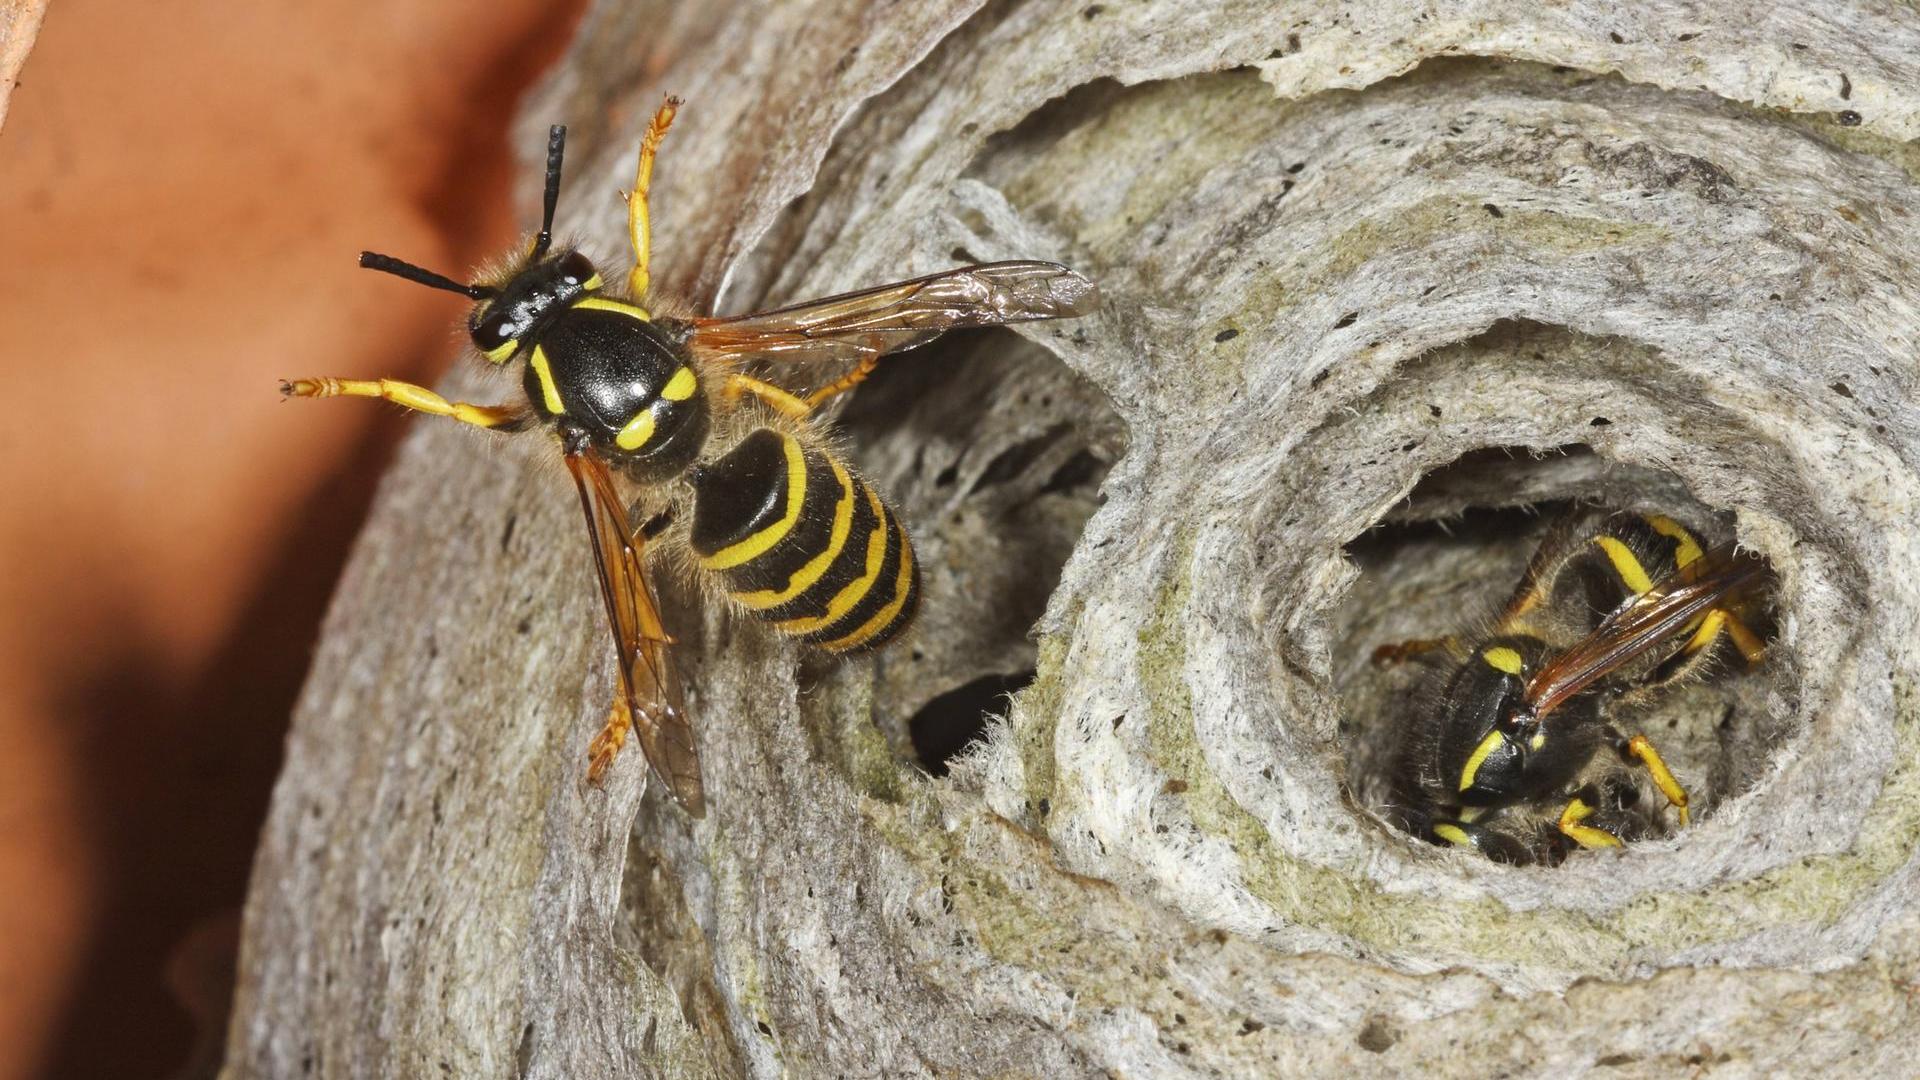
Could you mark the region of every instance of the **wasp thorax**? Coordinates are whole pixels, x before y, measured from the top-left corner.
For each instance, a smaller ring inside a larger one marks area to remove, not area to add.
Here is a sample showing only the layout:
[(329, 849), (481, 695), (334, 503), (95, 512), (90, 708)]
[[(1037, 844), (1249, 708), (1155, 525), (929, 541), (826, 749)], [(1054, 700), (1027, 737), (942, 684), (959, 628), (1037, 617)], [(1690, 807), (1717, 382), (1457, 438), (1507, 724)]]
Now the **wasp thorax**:
[(530, 265), (499, 286), (496, 294), (477, 305), (469, 321), (469, 330), (476, 347), (491, 360), (499, 363), (514, 355), (522, 341), (531, 335), (552, 315), (585, 293), (598, 288), (602, 282), (592, 261), (576, 250), (568, 250)]
[(707, 396), (676, 325), (657, 323), (640, 307), (611, 297), (585, 296), (558, 308), (522, 339), (523, 383), (531, 406), (558, 423), (586, 435), (601, 453), (639, 480), (668, 480), (692, 464), (706, 441), (711, 421)]

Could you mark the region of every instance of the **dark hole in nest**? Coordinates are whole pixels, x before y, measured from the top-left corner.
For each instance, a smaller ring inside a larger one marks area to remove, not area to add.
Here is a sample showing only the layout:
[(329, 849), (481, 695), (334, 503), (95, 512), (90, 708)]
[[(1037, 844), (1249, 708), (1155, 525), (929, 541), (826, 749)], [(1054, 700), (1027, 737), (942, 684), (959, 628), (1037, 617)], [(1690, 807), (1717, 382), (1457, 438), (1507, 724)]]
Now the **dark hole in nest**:
[[(1413, 719), (1437, 708), (1448, 677), (1478, 654), (1470, 648), (1376, 663), (1375, 649), (1417, 639), (1457, 638), (1468, 643), (1488, 632), (1520, 582), (1528, 562), (1552, 528), (1583, 509), (1663, 513), (1684, 523), (1708, 547), (1733, 537), (1732, 520), (1699, 504), (1674, 474), (1612, 462), (1579, 445), (1544, 454), (1503, 448), (1474, 452), (1430, 473), (1388, 518), (1351, 541), (1344, 550), (1361, 573), (1334, 618), (1334, 679), (1340, 695), (1347, 782), (1358, 801), (1391, 821), (1407, 820), (1404, 777), (1415, 760), (1436, 771), (1428, 754), (1407, 754)], [(1642, 732), (1650, 736), (1687, 789), (1696, 825), (1719, 802), (1759, 782), (1788, 719), (1774, 719), (1767, 706), (1768, 691), (1779, 685), (1781, 664), (1769, 662), (1751, 670), (1724, 641), (1700, 676), (1603, 709), (1622, 734)], [(1643, 770), (1632, 772), (1658, 836), (1670, 831), (1675, 819)], [(1745, 614), (1763, 637), (1770, 630), (1764, 597)]]
[(915, 713), (909, 721), (909, 731), (916, 754), (923, 768), (935, 776), (946, 776), (951, 761), (965, 749), (984, 736), (989, 716), (1004, 715), (1009, 707), (1008, 697), (1031, 683), (1036, 671), (1027, 670), (1018, 673), (985, 675), (937, 696)]

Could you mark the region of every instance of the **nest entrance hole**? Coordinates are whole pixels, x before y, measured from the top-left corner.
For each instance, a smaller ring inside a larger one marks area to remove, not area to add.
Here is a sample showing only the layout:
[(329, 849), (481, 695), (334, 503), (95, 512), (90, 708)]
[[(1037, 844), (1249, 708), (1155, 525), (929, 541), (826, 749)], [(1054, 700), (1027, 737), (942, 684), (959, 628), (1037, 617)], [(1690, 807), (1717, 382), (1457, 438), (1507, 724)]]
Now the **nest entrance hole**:
[[(1404, 503), (1344, 547), (1360, 574), (1335, 615), (1333, 675), (1343, 708), (1340, 729), (1348, 787), (1363, 807), (1388, 808), (1407, 719), (1417, 710), (1434, 706), (1449, 669), (1443, 658), (1382, 664), (1372, 659), (1378, 646), (1457, 634), (1470, 640), (1491, 625), (1547, 531), (1563, 515), (1585, 507), (1664, 513), (1684, 523), (1709, 545), (1732, 538), (1732, 517), (1701, 504), (1673, 473), (1611, 461), (1577, 444), (1542, 453), (1518, 447), (1477, 450), (1425, 475)], [(1610, 719), (1623, 731), (1646, 733), (1687, 787), (1696, 826), (1720, 802), (1749, 788), (1764, 776), (1769, 748), (1780, 736), (1766, 706), (1775, 663), (1750, 671), (1737, 659), (1722, 658), (1700, 677), (1662, 691), (1643, 703), (1616, 710)]]

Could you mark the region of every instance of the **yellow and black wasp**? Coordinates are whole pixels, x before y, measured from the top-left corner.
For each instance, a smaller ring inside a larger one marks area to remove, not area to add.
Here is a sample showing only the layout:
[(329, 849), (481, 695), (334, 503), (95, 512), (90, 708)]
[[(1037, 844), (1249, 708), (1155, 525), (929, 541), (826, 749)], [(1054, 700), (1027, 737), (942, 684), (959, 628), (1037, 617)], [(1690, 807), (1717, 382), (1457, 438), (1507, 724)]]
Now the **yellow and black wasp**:
[[(643, 136), (627, 215), (635, 259), (623, 291), (609, 288), (590, 258), (571, 246), (552, 247), (552, 226), (560, 185), (565, 127), (550, 129), (541, 227), (524, 254), (500, 273), (466, 284), (382, 254), (362, 253), (360, 265), (473, 299), (467, 327), (475, 347), (492, 365), (519, 365), (526, 401), (493, 406), (449, 401), (429, 389), (395, 380), (298, 379), (281, 384), (294, 397), (370, 396), (501, 433), (543, 428), (556, 440), (578, 489), (619, 662), (620, 683), (608, 722), (589, 747), (588, 780), (597, 784), (632, 732), (671, 793), (694, 816), (704, 812), (704, 792), (697, 747), (643, 555), (648, 529), (634, 529), (616, 477), (639, 487), (647, 521), (668, 520), (668, 534), (689, 542), (694, 562), (732, 603), (785, 634), (834, 654), (876, 648), (898, 637), (916, 614), (920, 576), (907, 530), (878, 493), (831, 450), (815, 409), (865, 379), (882, 355), (923, 344), (946, 330), (1085, 315), (1098, 305), (1097, 291), (1087, 279), (1059, 264), (1028, 261), (982, 264), (735, 318), (680, 318), (653, 314), (648, 271), (651, 227), (647, 201), (655, 155), (681, 102), (669, 97)], [(803, 396), (750, 376), (748, 363), (853, 362), (841, 377)]]
[(1551, 529), (1490, 629), (1476, 638), (1422, 639), (1376, 649), (1376, 663), (1425, 653), (1446, 658), (1446, 678), (1428, 702), (1404, 716), (1393, 774), (1391, 815), (1402, 828), (1437, 843), (1471, 847), (1496, 860), (1520, 864), (1557, 863), (1574, 849), (1618, 846), (1656, 831), (1640, 802), (1636, 770), (1644, 770), (1683, 826), (1689, 823), (1688, 795), (1644, 733), (1624, 734), (1615, 723), (1664, 689), (1700, 671), (1728, 645), (1750, 665), (1764, 660), (1766, 644), (1746, 623), (1768, 574), (1764, 561), (1726, 545), (1705, 549), (1692, 531), (1666, 515), (1586, 511), (1564, 518)]

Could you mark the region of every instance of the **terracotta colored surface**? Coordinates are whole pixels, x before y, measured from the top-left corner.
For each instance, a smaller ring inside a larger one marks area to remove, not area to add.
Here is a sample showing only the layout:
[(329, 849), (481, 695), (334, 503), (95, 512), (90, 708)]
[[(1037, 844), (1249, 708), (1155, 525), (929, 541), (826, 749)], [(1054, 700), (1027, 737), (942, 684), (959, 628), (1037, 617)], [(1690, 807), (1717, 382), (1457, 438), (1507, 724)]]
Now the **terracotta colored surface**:
[(517, 95), (563, 46), (574, 11), (528, 0), (486, 5), (420, 0), (373, 5), (130, 4), (113, 0), (60, 0), (49, 13), (0, 137), (0, 391), (11, 412), (0, 447), (0, 821), (0, 1075), (162, 1076), (181, 1068), (195, 1048), (189, 1009), (220, 1013), (234, 919), (290, 704), (327, 594), (388, 447), (406, 421), (366, 402), (281, 404), (275, 377), (302, 374), (385, 374), (431, 381), (450, 352), (459, 299), (378, 279), (354, 267), (354, 254), (369, 245), (456, 272), (509, 242), (518, 225), (507, 191), (513, 164), (502, 133)]
[(47, 0), (0, 0), (0, 126), (4, 123), (16, 79), (37, 37), (38, 29), (47, 5)]

